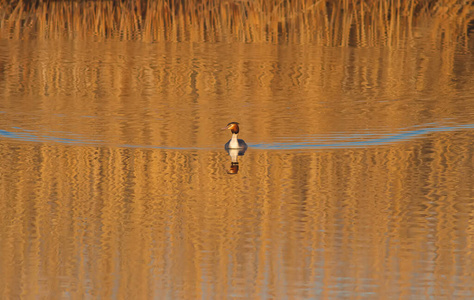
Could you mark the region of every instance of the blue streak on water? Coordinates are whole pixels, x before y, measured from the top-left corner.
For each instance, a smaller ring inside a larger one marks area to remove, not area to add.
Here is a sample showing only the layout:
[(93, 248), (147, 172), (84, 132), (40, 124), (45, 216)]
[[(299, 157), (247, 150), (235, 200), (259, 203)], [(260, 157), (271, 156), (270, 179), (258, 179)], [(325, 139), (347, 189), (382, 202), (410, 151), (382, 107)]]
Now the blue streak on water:
[(0, 130), (0, 137), (4, 137), (12, 139), (18, 139), (24, 141), (31, 141), (38, 142), (41, 141), (34, 136), (27, 134), (19, 133), (15, 133), (4, 130)]
[(3, 130), (0, 130), (0, 136), (11, 138), (20, 138), (20, 136), (14, 133)]
[[(474, 129), (474, 124), (465, 124), (467, 125), (462, 125), (439, 127), (418, 129), (395, 134), (390, 133), (386, 134), (379, 138), (376, 138), (359, 141), (350, 141), (351, 140), (358, 139), (364, 134), (356, 134), (352, 135), (331, 137), (332, 140), (344, 139), (349, 141), (335, 143), (327, 143), (321, 144), (319, 139), (312, 140), (311, 142), (295, 143), (258, 144), (248, 145), (258, 149), (278, 149), (282, 150), (305, 149), (336, 148), (346, 148), (361, 147), (377, 145), (381, 145), (418, 138), (424, 135), (435, 132), (446, 132), (467, 129)], [(375, 134), (367, 134), (372, 136)], [(324, 140), (329, 140), (326, 137)]]
[[(376, 133), (358, 133), (346, 135), (345, 134), (321, 135), (309, 137), (302, 137), (303, 141), (286, 142), (280, 143), (271, 143), (249, 144), (249, 147), (256, 149), (269, 150), (301, 150), (333, 148), (349, 148), (364, 147), (388, 144), (419, 138), (425, 135), (436, 132), (446, 132), (470, 129), (474, 129), (474, 124), (459, 124), (451, 126), (425, 127), (418, 125), (411, 127), (416, 130), (408, 130), (398, 133), (388, 133), (384, 134)], [(33, 130), (27, 130), (17, 127), (12, 128), (23, 132), (14, 132), (0, 129), (0, 138), (5, 138), (23, 141), (38, 142), (53, 142), (62, 144), (92, 146), (110, 146), (128, 148), (157, 149), (180, 150), (214, 150), (218, 147), (180, 147), (149, 145), (117, 144), (112, 144), (106, 141), (90, 139), (72, 138), (57, 137), (49, 135), (35, 135)], [(78, 136), (77, 134), (65, 133), (71, 136)], [(289, 137), (284, 140), (290, 140), (293, 138)], [(424, 125), (433, 125), (433, 123)]]

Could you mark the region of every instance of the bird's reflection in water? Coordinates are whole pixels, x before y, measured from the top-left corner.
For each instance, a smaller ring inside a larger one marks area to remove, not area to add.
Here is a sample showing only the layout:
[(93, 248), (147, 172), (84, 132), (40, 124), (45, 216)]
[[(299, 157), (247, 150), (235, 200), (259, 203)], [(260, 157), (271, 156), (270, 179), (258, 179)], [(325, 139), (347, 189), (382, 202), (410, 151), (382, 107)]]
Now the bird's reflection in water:
[(226, 172), (229, 174), (237, 174), (239, 170), (239, 167), (238, 156), (242, 156), (245, 154), (246, 150), (246, 148), (242, 149), (226, 149), (228, 153), (231, 158), (231, 164), (229, 170)]

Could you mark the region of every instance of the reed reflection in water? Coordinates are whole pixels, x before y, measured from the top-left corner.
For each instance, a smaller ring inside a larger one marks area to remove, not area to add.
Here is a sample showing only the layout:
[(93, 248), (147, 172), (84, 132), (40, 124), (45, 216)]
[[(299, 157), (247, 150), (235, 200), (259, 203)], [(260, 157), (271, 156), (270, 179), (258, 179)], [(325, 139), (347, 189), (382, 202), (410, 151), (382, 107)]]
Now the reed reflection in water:
[(39, 141), (70, 139), (89, 145), (103, 144), (129, 146), (214, 149), (222, 147), (226, 140), (218, 129), (232, 120), (238, 120), (246, 129), (243, 136), (248, 144), (306, 143), (317, 144), (335, 143), (336, 137), (343, 141), (348, 137), (366, 134), (382, 137), (403, 132), (429, 128), (469, 126), (473, 124), (472, 99), (474, 84), (472, 77), (472, 55), (457, 48), (436, 51), (426, 50), (422, 46), (405, 49), (367, 48), (328, 48), (312, 45), (301, 47), (296, 45), (192, 44), (143, 45), (137, 42), (106, 41), (73, 45), (66, 40), (53, 41), (15, 41), (0, 44), (0, 63), (3, 67), (4, 80), (0, 84), (0, 94), (2, 95), (0, 129), (13, 134), (30, 135)]
[[(474, 226), (472, 194), (473, 179), (472, 134), (460, 132), (385, 147), (304, 152), (255, 150), (245, 153), (238, 176), (226, 176), (227, 154), (223, 151), (182, 151), (66, 146), (31, 143), (2, 142), (0, 218), (2, 298), (80, 296), (134, 298), (225, 298), (230, 296), (248, 298), (293, 298), (389, 296), (393, 298), (473, 295), (473, 258)], [(438, 147), (443, 148), (443, 152), (432, 151)], [(451, 144), (453, 137), (459, 142)]]

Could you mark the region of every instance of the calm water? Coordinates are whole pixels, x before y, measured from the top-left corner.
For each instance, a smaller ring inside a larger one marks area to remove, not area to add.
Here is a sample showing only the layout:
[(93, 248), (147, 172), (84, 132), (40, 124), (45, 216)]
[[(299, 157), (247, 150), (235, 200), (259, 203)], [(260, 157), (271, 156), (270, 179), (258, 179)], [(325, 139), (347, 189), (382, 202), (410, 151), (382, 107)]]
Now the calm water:
[[(372, 299), (474, 298), (474, 65), (472, 41), (455, 45), (427, 45), (423, 39), (415, 39), (403, 47), (324, 47), (312, 44), (147, 42), (96, 38), (84, 39), (0, 39), (0, 299), (75, 299), (86, 298), (147, 299), (218, 299), (235, 298), (290, 299), (345, 298)], [(238, 175), (231, 175), (231, 158), (223, 148), (231, 133), (219, 129), (233, 120), (241, 123), (241, 136), (250, 146), (245, 154), (239, 157)]]

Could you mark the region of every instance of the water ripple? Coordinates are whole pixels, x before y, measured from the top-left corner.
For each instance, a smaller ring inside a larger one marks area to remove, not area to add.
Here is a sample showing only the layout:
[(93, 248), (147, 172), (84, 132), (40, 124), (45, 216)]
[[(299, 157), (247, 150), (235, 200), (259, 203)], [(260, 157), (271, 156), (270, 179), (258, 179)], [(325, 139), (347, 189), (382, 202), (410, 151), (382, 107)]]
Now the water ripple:
[[(249, 143), (249, 146), (255, 149), (272, 150), (287, 150), (310, 149), (335, 148), (350, 148), (374, 146), (388, 144), (420, 138), (429, 134), (437, 132), (448, 132), (459, 131), (469, 129), (474, 129), (474, 124), (458, 124), (447, 126), (442, 126), (431, 123), (429, 124), (419, 125), (403, 129), (396, 132), (375, 132), (353, 133), (336, 133), (325, 135), (281, 138), (285, 142), (269, 143)], [(98, 146), (112, 146), (128, 148), (159, 149), (186, 150), (211, 150), (221, 147), (179, 147), (159, 145), (113, 144), (104, 140), (83, 138), (79, 135), (65, 132), (60, 132), (64, 135), (73, 137), (54, 136), (54, 132), (50, 132), (46, 135), (30, 130), (26, 130), (19, 127), (12, 127), (13, 130), (0, 129), (0, 138), (12, 139), (16, 140), (32, 142), (51, 142), (64, 144)]]
[(263, 149), (278, 149), (282, 150), (303, 149), (336, 148), (348, 148), (374, 146), (388, 144), (420, 138), (431, 133), (438, 132), (448, 132), (457, 131), (474, 128), (474, 124), (459, 124), (459, 125), (431, 127), (414, 126), (411, 130), (404, 130), (394, 133), (374, 133), (336, 134), (325, 136), (320, 136), (304, 137), (300, 139), (294, 139), (290, 142), (275, 143), (269, 144), (256, 144), (250, 145), (254, 148)]

